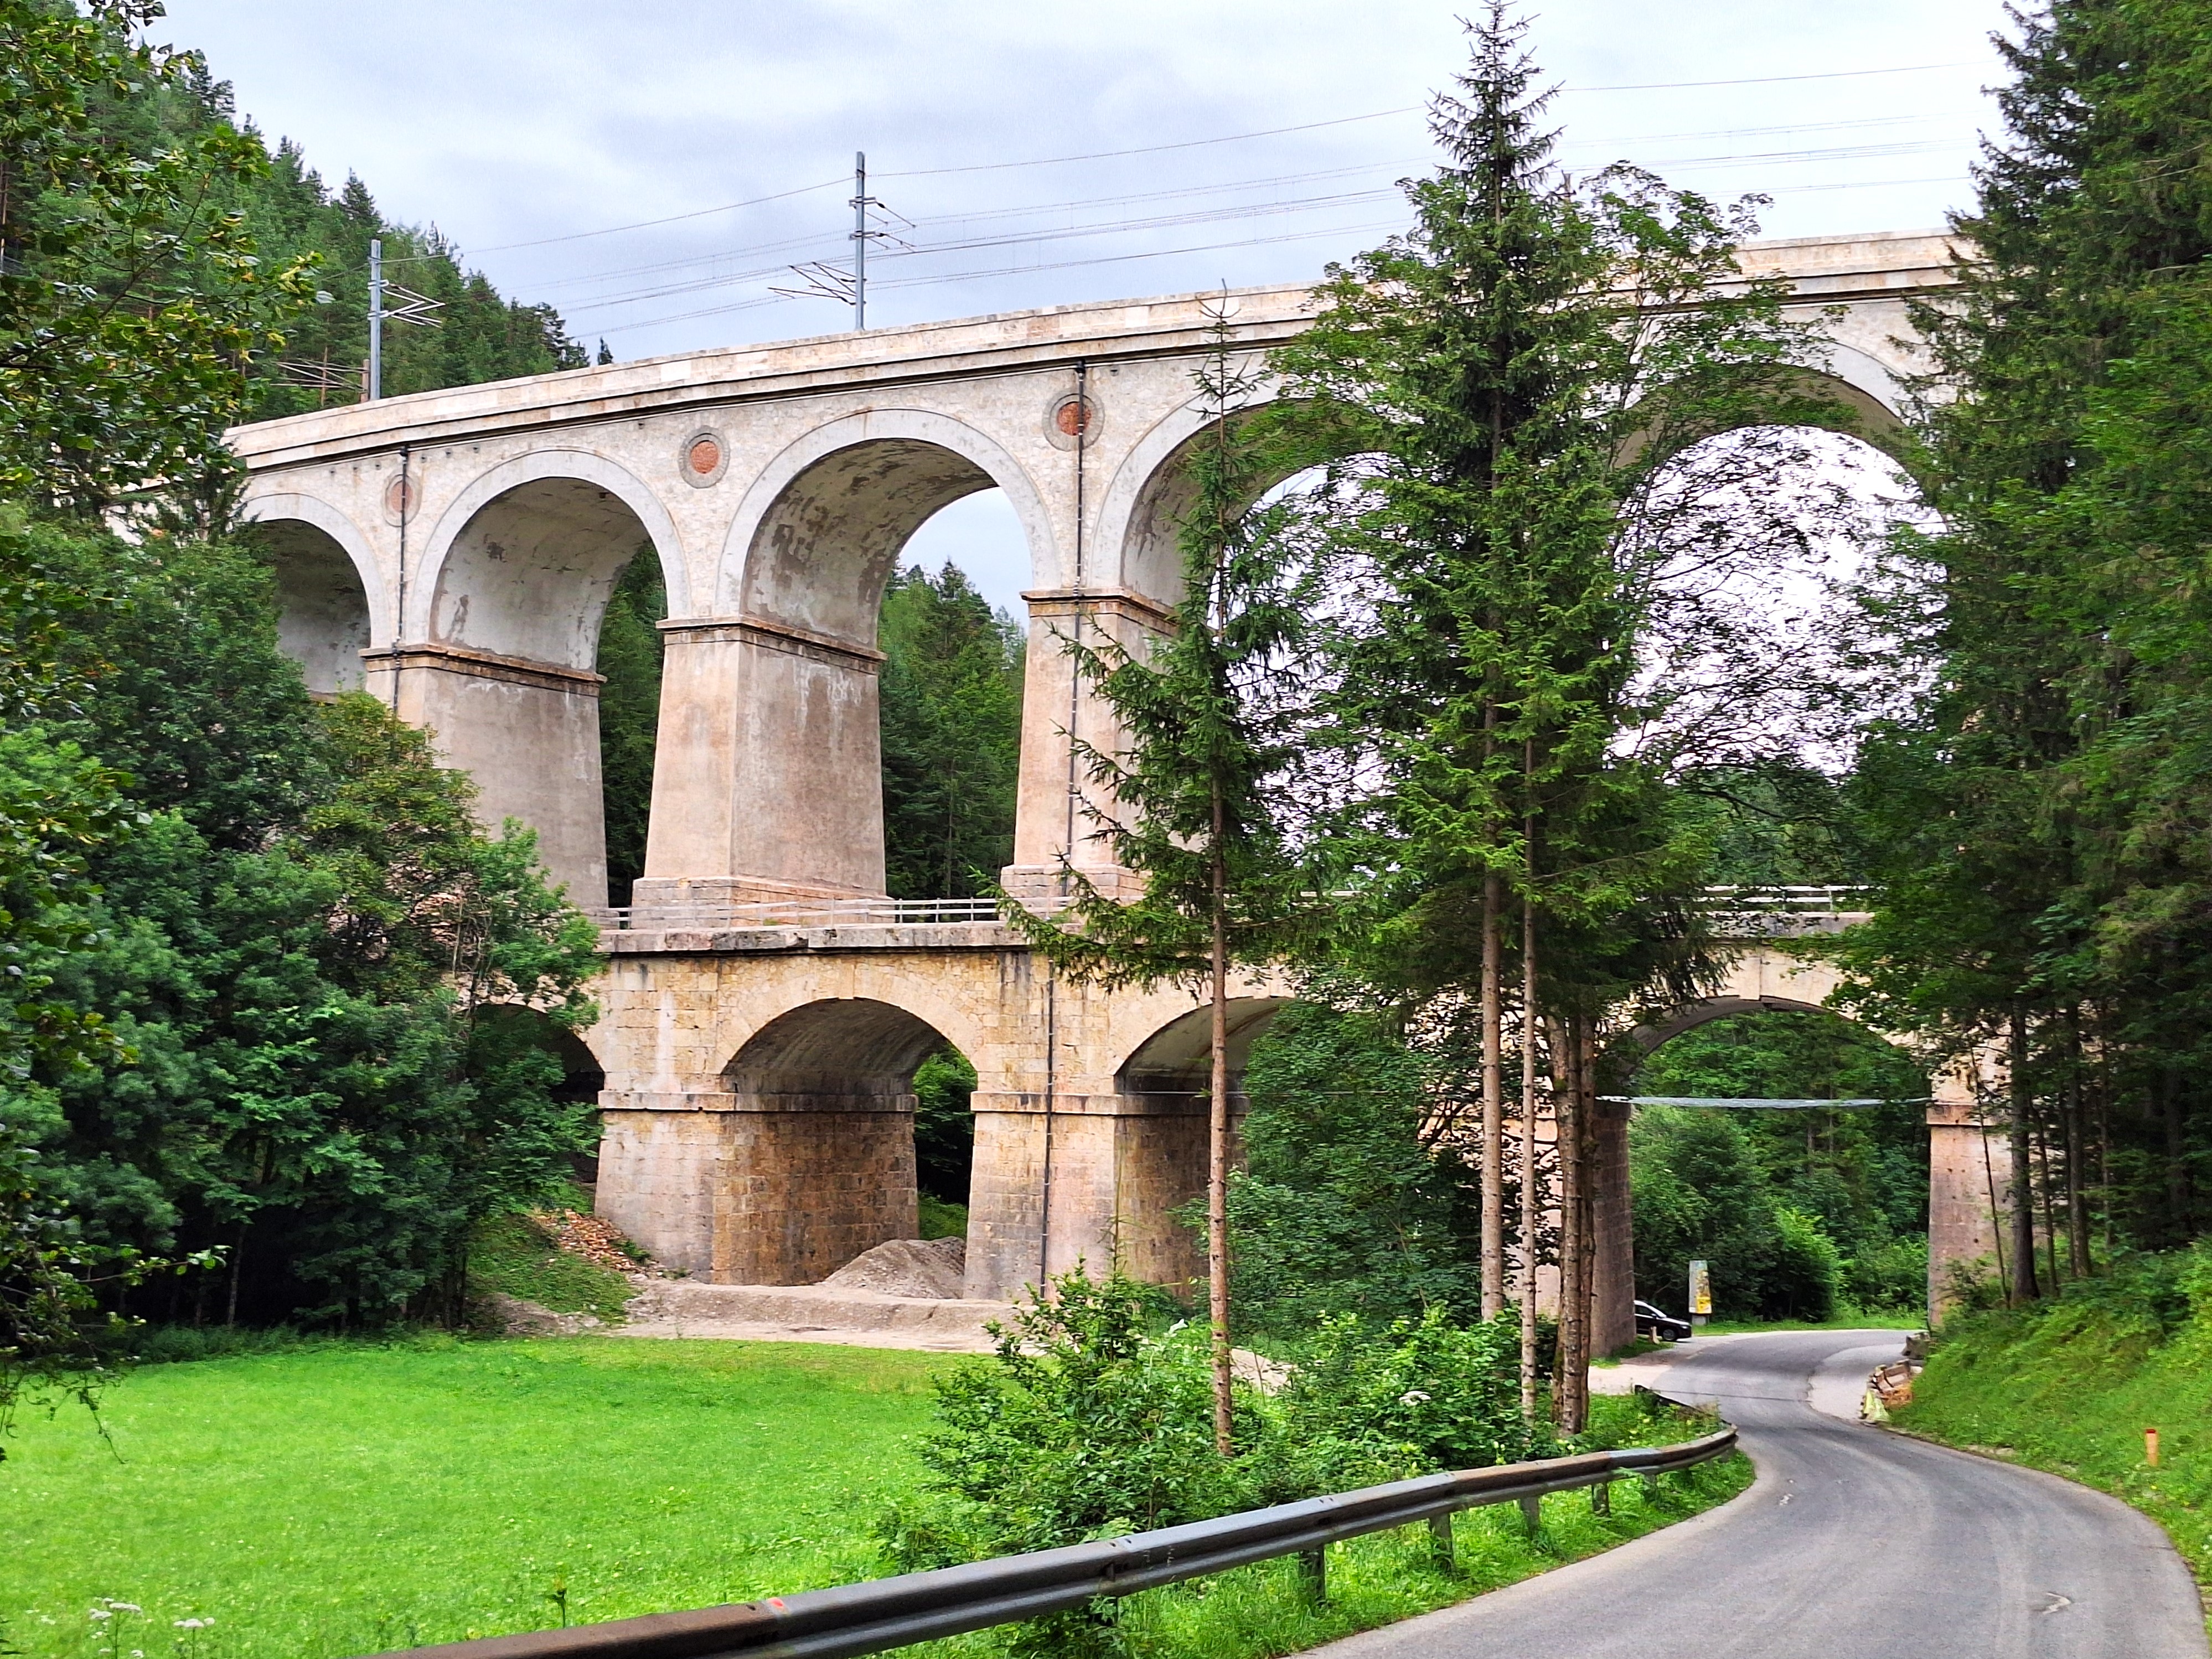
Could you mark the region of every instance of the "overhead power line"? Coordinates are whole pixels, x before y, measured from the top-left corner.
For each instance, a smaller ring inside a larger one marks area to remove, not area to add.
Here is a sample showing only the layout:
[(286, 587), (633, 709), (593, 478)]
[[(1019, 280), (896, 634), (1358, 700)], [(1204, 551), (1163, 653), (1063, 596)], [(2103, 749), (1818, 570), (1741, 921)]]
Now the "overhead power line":
[[(887, 179), (932, 177), (1059, 165), (1182, 150), (1331, 128), (1416, 112), (1425, 106), (1410, 105), (1345, 117), (1198, 139), (1059, 156), (878, 173)], [(476, 253), (514, 251), (611, 235), (765, 205), (841, 185), (846, 182), (842, 176), (767, 195), (647, 220), (476, 249)], [(1954, 60), (1950, 62), (1871, 69), (1701, 81), (1623, 84), (1562, 88), (1566, 91), (1594, 93), (1706, 88), (1731, 86), (1774, 84), (1911, 74), (1976, 66), (1982, 60)]]

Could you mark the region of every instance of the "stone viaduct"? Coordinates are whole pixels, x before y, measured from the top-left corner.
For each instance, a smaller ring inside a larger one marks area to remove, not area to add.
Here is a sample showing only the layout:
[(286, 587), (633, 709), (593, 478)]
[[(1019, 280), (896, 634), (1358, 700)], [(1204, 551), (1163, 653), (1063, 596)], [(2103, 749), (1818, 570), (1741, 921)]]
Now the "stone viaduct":
[[(1012, 890), (1048, 892), (1063, 854), (1109, 886), (1116, 878), (1089, 841), (1071, 734), (1105, 747), (1113, 736), (1061, 648), (1069, 635), (1133, 641), (1158, 629), (1176, 594), (1184, 450), (1203, 423), (1192, 382), (1215, 295), (1085, 304), (692, 354), (354, 404), (234, 430), (248, 475), (245, 506), (277, 556), (284, 640), (318, 692), (362, 687), (434, 734), (445, 756), (475, 777), (488, 823), (514, 817), (537, 830), (546, 866), (587, 909), (606, 902), (594, 653), (610, 590), (641, 547), (658, 559), (671, 603), (646, 871), (629, 911), (606, 914), (605, 1016), (587, 1036), (606, 1078), (599, 1206), (661, 1258), (715, 1281), (802, 1284), (915, 1225), (911, 1075), (923, 1056), (950, 1041), (979, 1072), (968, 1294), (998, 1298), (1082, 1258), (1173, 1282), (1196, 1269), (1186, 1234), (1167, 1217), (1203, 1179), (1202, 1023), (1185, 993), (1108, 994), (1059, 980), (986, 913), (884, 901), (875, 630), (881, 593), (908, 537), (951, 501), (998, 487), (1025, 531), (1033, 570)], [(1911, 355), (1905, 302), (1948, 281), (1942, 236), (1900, 234), (1751, 246), (1746, 269), (1784, 275), (1832, 341), (1831, 384), (1877, 428), (1896, 419)], [(1260, 352), (1305, 325), (1304, 289), (1234, 293), (1236, 349)], [(1603, 1278), (1609, 1326), (1627, 1317), (1625, 1161), (1618, 1180), (1620, 1257)], [(1275, 987), (1243, 985), (1238, 1031), (1246, 1041), (1280, 1002)]]

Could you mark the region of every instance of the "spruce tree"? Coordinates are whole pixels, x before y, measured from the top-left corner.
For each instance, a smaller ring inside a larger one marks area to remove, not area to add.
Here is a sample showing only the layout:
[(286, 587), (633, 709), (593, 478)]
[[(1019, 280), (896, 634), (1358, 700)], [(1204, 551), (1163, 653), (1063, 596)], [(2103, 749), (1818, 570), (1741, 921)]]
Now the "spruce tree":
[[(1686, 535), (1718, 549), (1783, 506), (1754, 486), (1728, 505), (1687, 515), (1668, 480), (1705, 439), (1746, 427), (1845, 426), (1845, 411), (1808, 386), (1820, 344), (1782, 316), (1779, 289), (1742, 280), (1733, 255), (1751, 220), (1623, 167), (1578, 182), (1555, 169), (1536, 70), (1501, 3), (1470, 31), (1471, 64), (1431, 114), (1443, 165), (1411, 186), (1414, 229), (1330, 274), (1314, 327), (1278, 355), (1290, 426), (1349, 458), (1303, 504), (1346, 598), (1328, 678), (1328, 729), (1352, 799), (1333, 826), (1346, 863), (1373, 872), (1365, 971), (1415, 997), (1472, 988), (1482, 1013), (1482, 1290), (1486, 1314), (1507, 1299), (1504, 1219), (1507, 1037), (1515, 1034), (1522, 1059), (1521, 1297), (1528, 1318), (1540, 1194), (1531, 1139), (1540, 1097), (1559, 1102), (1566, 1146), (1592, 1088), (1596, 1020), (1657, 980), (1692, 986), (1711, 963), (1696, 950), (1689, 896), (1700, 884), (1703, 843), (1671, 807), (1667, 741), (1626, 744), (1625, 735), (1664, 726), (1666, 688), (1637, 685), (1643, 651), (1671, 617), (1665, 562)], [(1587, 1332), (1585, 1240), (1569, 1206), (1569, 1332)]]
[(1282, 467), (1282, 453), (1249, 417), (1260, 369), (1233, 351), (1226, 295), (1213, 309), (1212, 350), (1196, 378), (1209, 416), (1188, 459), (1193, 501), (1179, 528), (1183, 590), (1164, 635), (1141, 653), (1071, 641), (1070, 654), (1115, 718), (1117, 748), (1079, 743), (1079, 755), (1112, 805), (1091, 810), (1097, 832), (1117, 864), (1143, 877), (1143, 892), (1132, 902), (1103, 891), (1062, 858), (1069, 910), (1042, 919), (1009, 902), (1007, 915), (1055, 965), (1112, 987), (1181, 981), (1201, 988), (1210, 1011), (1207, 1244), (1217, 1449), (1232, 1452), (1227, 1194), (1232, 1134), (1228, 1056), (1228, 981), (1232, 967), (1275, 963), (1291, 952), (1319, 914), (1311, 877), (1287, 833), (1287, 787), (1295, 767), (1297, 656), (1302, 639), (1299, 590), (1276, 538), (1282, 513), (1251, 503)]
[[(1883, 852), (1882, 899), (1874, 924), (1849, 945), (1863, 1013), (1961, 1053), (1990, 1044), (2003, 1052), (2012, 1223), (1999, 1253), (2015, 1300), (2045, 1289), (2063, 1211), (2069, 1276), (2089, 1270), (2090, 1189), (2123, 1237), (2146, 1245), (2185, 1241), (2206, 1218), (2194, 1166), (2206, 1151), (2204, 1072), (2212, 868), (2199, 827), (2212, 807), (2212, 647), (2199, 594), (2201, 550), (2212, 517), (2212, 457), (2202, 437), (2212, 385), (2212, 182), (2203, 165), (2212, 49), (2200, 8), (2171, 0), (2063, 0), (2013, 15), (2014, 36), (1996, 42), (2015, 78), (1998, 95), (2005, 130), (1985, 142), (1976, 210), (1960, 217), (1957, 293), (1917, 318), (1934, 349), (1921, 475), (1942, 522), (1905, 551), (1883, 594), (1906, 644), (1897, 668), (1929, 688), (1911, 714), (1877, 736), (1857, 785)], [(2039, 1165), (2050, 1219), (2040, 1275), (2033, 1219)]]

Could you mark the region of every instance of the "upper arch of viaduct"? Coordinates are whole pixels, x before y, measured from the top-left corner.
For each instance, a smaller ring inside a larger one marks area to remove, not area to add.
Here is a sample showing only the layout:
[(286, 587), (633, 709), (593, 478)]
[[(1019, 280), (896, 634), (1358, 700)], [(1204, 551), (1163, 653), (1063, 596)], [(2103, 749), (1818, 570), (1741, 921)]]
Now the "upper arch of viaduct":
[[(643, 546), (659, 560), (671, 604), (660, 753), (643, 902), (880, 892), (882, 865), (875, 726), (875, 606), (904, 540), (934, 510), (975, 489), (1004, 489), (1030, 543), (1032, 632), (1014, 884), (1051, 871), (1069, 839), (1067, 725), (1095, 742), (1104, 716), (1077, 694), (1055, 635), (1090, 627), (1126, 641), (1157, 626), (1175, 596), (1178, 449), (1201, 424), (1190, 375), (1211, 330), (1202, 295), (1099, 303), (693, 354), (355, 404), (237, 429), (230, 438), (248, 467), (246, 512), (270, 530), (286, 606), (285, 638), (320, 691), (364, 684), (437, 735), (448, 757), (476, 775), (489, 821), (513, 815), (537, 827), (548, 866), (585, 904), (604, 902), (605, 854), (597, 802), (595, 650), (599, 618), (621, 567)], [(1905, 302), (1948, 283), (1949, 244), (1941, 234), (1898, 234), (1752, 245), (1741, 256), (1748, 271), (1788, 276), (1834, 343), (1830, 369), (1840, 394), (1875, 423), (1899, 413), (1899, 380), (1912, 369)], [(1243, 290), (1231, 329), (1240, 348), (1263, 350), (1305, 326), (1304, 289)]]

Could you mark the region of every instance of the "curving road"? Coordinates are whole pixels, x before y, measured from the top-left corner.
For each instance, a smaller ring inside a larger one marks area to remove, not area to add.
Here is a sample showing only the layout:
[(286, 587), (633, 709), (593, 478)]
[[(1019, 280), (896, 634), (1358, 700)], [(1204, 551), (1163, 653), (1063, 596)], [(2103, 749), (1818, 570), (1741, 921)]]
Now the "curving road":
[(2205, 1659), (2204, 1613), (2188, 1571), (2156, 1525), (2112, 1498), (2050, 1476), (1929, 1445), (1814, 1410), (1808, 1394), (1832, 1410), (1850, 1410), (1869, 1370), (1898, 1353), (1897, 1333), (1801, 1332), (1726, 1340), (1683, 1351), (1658, 1383), (1672, 1397), (1713, 1402), (1737, 1425), (1759, 1474), (1754, 1486), (1729, 1504), (1608, 1553), (1459, 1606), (1316, 1650), (1333, 1659)]

